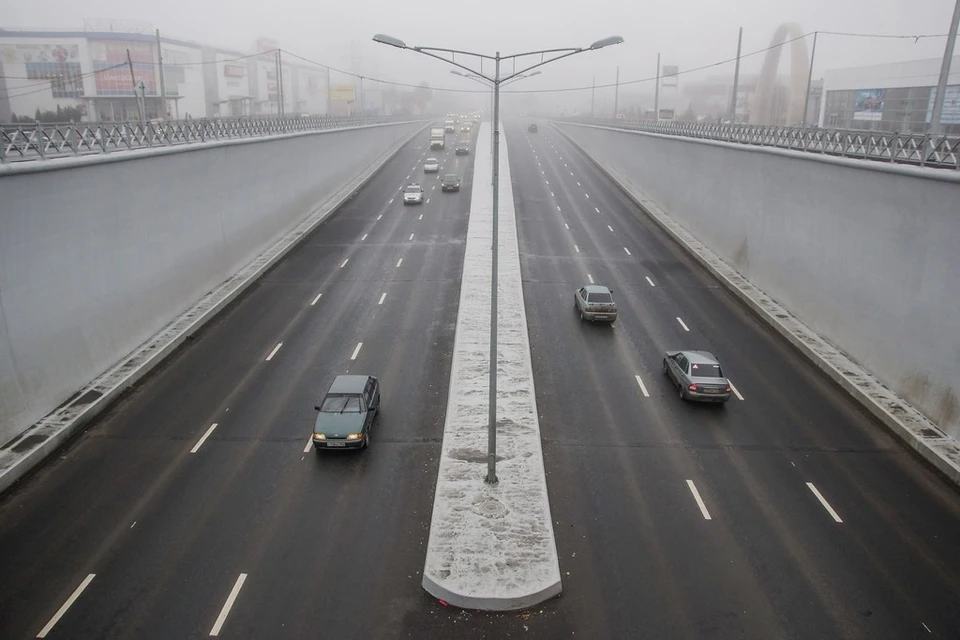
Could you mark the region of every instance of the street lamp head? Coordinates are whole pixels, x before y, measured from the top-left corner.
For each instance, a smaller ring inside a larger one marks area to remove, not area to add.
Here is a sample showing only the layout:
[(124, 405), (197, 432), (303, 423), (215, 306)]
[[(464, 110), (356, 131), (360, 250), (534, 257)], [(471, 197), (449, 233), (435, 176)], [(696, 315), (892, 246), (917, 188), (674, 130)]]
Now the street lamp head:
[(589, 49), (594, 50), (602, 48), (608, 46), (623, 43), (624, 39), (619, 36), (612, 36), (599, 40), (590, 45)]
[(380, 43), (392, 46), (399, 48), (404, 49), (408, 48), (406, 44), (401, 40), (385, 34), (376, 34), (373, 38), (374, 41)]
[(527, 74), (523, 77), (530, 77), (534, 76), (542, 74), (540, 73), (542, 72), (538, 70)]

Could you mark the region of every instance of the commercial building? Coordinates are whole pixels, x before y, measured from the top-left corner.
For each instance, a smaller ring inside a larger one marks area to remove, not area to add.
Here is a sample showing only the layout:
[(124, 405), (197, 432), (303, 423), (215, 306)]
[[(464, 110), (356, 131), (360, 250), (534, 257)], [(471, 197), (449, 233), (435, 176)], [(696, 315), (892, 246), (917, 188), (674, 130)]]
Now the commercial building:
[[(829, 128), (920, 133), (926, 132), (931, 120), (942, 59), (937, 58), (832, 70), (825, 72), (824, 83), (825, 98), (819, 116), (819, 126)], [(960, 55), (952, 59), (943, 105), (941, 120), (943, 133), (960, 135)]]
[[(328, 70), (283, 58), (280, 80), (277, 76), (276, 42), (259, 39), (252, 52), (240, 52), (157, 35), (149, 25), (118, 30), (93, 28), (71, 31), (24, 31), (0, 29), (0, 121), (10, 121), (14, 115), (32, 117), (39, 111), (68, 114), (65, 120), (102, 121), (137, 120), (141, 108), (147, 120), (276, 114), (282, 109), (277, 97), (282, 96), (284, 113), (326, 114), (330, 111)], [(163, 72), (161, 92), (160, 56)]]

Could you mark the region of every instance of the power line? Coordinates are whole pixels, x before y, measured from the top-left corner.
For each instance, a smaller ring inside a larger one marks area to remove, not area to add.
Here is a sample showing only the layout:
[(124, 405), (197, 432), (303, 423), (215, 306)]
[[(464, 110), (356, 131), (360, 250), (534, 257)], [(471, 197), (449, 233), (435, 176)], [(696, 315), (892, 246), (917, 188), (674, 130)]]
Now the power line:
[(15, 94), (8, 92), (2, 96), (6, 98), (16, 98), (52, 90), (50, 82), (59, 78), (66, 80), (76, 80), (126, 66), (126, 63), (119, 63), (112, 66), (77, 75), (54, 76), (46, 79), (40, 82), (11, 89), (13, 91), (42, 85), (42, 88)]

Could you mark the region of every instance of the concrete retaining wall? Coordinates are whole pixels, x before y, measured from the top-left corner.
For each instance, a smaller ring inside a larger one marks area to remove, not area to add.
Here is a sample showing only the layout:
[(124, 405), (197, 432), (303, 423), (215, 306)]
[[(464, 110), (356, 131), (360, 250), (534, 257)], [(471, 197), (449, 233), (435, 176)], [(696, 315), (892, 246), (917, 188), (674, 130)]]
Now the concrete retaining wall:
[(205, 145), (9, 166), (0, 171), (0, 444), (16, 436), (149, 337), (328, 200), (386, 152), (421, 129), (424, 123), (413, 122)]
[(960, 285), (960, 174), (939, 170), (928, 170), (728, 144), (562, 123), (561, 129), (602, 163), (614, 167), (619, 174), (758, 287), (777, 300), (809, 326), (851, 356), (950, 435), (960, 439)]

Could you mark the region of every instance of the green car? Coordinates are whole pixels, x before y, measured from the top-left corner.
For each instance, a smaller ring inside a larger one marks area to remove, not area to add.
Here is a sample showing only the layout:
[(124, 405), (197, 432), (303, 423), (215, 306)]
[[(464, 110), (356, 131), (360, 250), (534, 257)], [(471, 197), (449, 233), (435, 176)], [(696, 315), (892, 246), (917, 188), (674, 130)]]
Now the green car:
[(461, 178), (459, 174), (444, 174), (441, 179), (441, 187), (442, 191), (460, 191), (460, 186)]
[(313, 443), (317, 453), (325, 449), (355, 449), (366, 448), (370, 441), (370, 432), (379, 410), (380, 398), (379, 382), (376, 377), (365, 375), (339, 375), (334, 380), (324, 397), (320, 405), (314, 406), (318, 413), (313, 432)]

